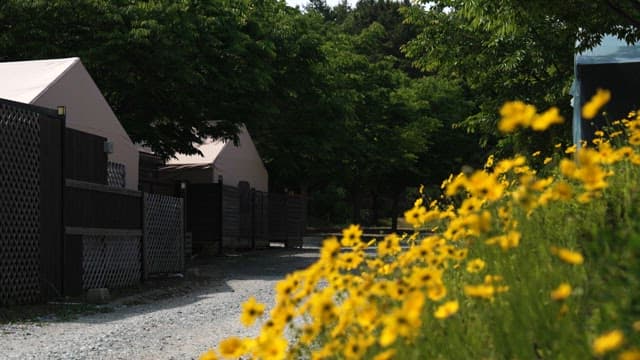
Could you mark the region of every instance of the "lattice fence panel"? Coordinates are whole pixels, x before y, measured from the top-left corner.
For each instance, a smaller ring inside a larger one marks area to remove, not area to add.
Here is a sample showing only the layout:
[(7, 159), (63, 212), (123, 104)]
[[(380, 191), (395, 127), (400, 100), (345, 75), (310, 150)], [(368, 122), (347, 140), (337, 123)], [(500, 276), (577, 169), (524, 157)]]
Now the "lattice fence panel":
[(35, 302), (40, 296), (39, 252), (40, 230), (40, 139), (39, 114), (23, 109), (16, 108), (7, 104), (0, 104), (0, 305)]
[(100, 288), (116, 288), (132, 286), (139, 283), (141, 279), (141, 240), (139, 236), (83, 236), (83, 289)]
[(179, 272), (183, 271), (184, 257), (184, 239), (183, 216), (183, 199), (174, 197), (156, 194), (149, 194), (145, 193), (144, 204), (145, 223), (144, 224), (144, 251), (145, 271), (150, 274), (157, 273), (164, 273)]
[(107, 169), (107, 184), (108, 186), (124, 188), (126, 185), (126, 174), (125, 165), (123, 164), (112, 162), (108, 162)]

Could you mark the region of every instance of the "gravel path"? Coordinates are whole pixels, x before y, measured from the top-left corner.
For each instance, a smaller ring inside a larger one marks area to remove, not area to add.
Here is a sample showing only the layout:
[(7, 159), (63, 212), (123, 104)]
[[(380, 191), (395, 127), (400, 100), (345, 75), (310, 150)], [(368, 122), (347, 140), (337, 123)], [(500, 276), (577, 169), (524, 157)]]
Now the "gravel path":
[[(290, 271), (307, 267), (318, 257), (318, 248), (291, 250), (273, 248), (267, 250), (255, 251), (236, 256), (217, 257), (212, 259), (210, 264), (197, 265), (200, 274), (198, 281), (188, 280), (182, 282), (171, 295), (156, 296), (158, 291), (138, 294), (114, 301), (110, 306), (114, 308), (113, 312), (81, 317), (71, 321), (0, 325), (0, 359), (193, 359), (210, 347), (214, 347), (222, 339), (229, 336), (251, 336), (257, 333), (257, 328), (246, 329), (239, 323), (240, 305), (250, 296), (255, 296), (257, 300), (272, 306), (275, 283)], [(133, 303), (143, 303), (139, 305), (124, 305)]]

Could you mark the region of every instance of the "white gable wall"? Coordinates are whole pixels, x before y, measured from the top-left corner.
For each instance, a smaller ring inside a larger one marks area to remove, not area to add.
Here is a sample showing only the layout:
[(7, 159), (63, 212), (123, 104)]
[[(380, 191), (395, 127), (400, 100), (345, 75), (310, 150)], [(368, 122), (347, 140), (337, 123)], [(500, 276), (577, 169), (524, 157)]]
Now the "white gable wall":
[(222, 175), (224, 184), (235, 186), (241, 181), (245, 181), (249, 182), (251, 187), (264, 192), (268, 192), (268, 173), (252, 140), (246, 128), (243, 127), (239, 134), (239, 146), (234, 146), (233, 143), (228, 143), (221, 151), (214, 162), (214, 179), (217, 179), (218, 175)]
[(126, 170), (126, 188), (136, 190), (138, 189), (138, 151), (90, 76), (82, 64), (78, 61), (61, 77), (30, 103), (52, 109), (62, 105), (66, 107), (66, 119), (67, 127), (104, 137), (113, 143), (113, 152), (108, 157), (109, 161), (125, 164)]

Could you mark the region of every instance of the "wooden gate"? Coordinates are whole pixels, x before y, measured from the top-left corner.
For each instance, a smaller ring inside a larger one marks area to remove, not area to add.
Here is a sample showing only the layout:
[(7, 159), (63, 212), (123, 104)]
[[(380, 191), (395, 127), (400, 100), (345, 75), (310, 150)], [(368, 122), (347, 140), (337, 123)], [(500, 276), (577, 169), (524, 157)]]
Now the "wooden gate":
[(221, 252), (222, 246), (222, 188), (220, 184), (212, 183), (205, 184), (190, 184), (187, 188), (186, 202), (187, 216), (186, 224), (187, 232), (191, 232), (193, 252), (217, 253)]

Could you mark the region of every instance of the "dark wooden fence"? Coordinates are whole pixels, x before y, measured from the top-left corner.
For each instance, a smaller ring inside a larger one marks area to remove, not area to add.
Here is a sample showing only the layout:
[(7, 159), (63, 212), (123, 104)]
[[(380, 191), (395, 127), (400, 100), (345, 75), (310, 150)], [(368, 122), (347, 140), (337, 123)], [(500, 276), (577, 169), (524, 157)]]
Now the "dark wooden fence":
[(251, 216), (252, 220), (251, 228), (252, 244), (252, 248), (264, 248), (269, 247), (270, 243), (269, 236), (269, 232), (268, 193), (252, 190), (251, 194), (252, 210)]
[(296, 195), (268, 193), (268, 197), (269, 241), (274, 242), (282, 242), (287, 247), (301, 247), (306, 226), (307, 200), (305, 197)]
[(306, 223), (306, 198), (296, 195), (264, 193), (250, 188), (250, 184), (242, 182), (236, 187), (218, 183), (198, 184), (189, 184), (187, 188), (186, 213), (186, 230), (192, 238), (193, 253), (215, 254), (227, 249), (252, 249), (269, 247), (271, 242), (280, 242), (289, 247), (301, 247)]
[(61, 149), (61, 135), (64, 128), (64, 118), (58, 115), (56, 111), (0, 99), (0, 301), (0, 305), (34, 302), (60, 294), (62, 281), (61, 270), (56, 266), (60, 263), (62, 230), (60, 220), (62, 155), (60, 151), (45, 151), (51, 148)]
[[(36, 302), (63, 296), (80, 296), (88, 288), (132, 286), (142, 280), (143, 274), (182, 271), (184, 266), (183, 215), (182, 199), (172, 197), (144, 196), (141, 192), (118, 188), (122, 181), (108, 182), (108, 164), (104, 146), (105, 138), (66, 128), (63, 109), (56, 111), (0, 99), (0, 222), (0, 306)], [(120, 164), (110, 164), (112, 168), (121, 170)], [(119, 173), (111, 174), (117, 181)]]
[(169, 183), (158, 180), (157, 188), (173, 196), (149, 195), (121, 188), (121, 181), (108, 181), (110, 175), (116, 180), (122, 177), (107, 171), (109, 166), (118, 171), (118, 164), (108, 164), (105, 149), (105, 138), (65, 128), (64, 113), (0, 99), (0, 254), (0, 305), (35, 302), (62, 296), (78, 296), (90, 288), (132, 286), (151, 274), (182, 271), (189, 252), (221, 252), (223, 248), (243, 249), (268, 247), (271, 241), (281, 241), (287, 246), (301, 246), (306, 216), (306, 200), (296, 196), (265, 193), (253, 190), (246, 182), (237, 187), (214, 184), (189, 184), (185, 190), (177, 180)]
[(74, 296), (81, 295), (85, 289), (104, 287), (120, 287), (133, 285), (141, 280), (142, 272), (142, 193), (130, 190), (77, 180), (67, 179), (64, 197), (64, 213), (65, 233), (64, 256), (65, 279), (64, 294)]
[(65, 144), (65, 151), (64, 168), (65, 178), (106, 185), (107, 183), (107, 155), (104, 149), (106, 138), (72, 129), (66, 127), (64, 140)]

